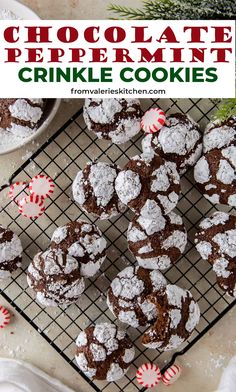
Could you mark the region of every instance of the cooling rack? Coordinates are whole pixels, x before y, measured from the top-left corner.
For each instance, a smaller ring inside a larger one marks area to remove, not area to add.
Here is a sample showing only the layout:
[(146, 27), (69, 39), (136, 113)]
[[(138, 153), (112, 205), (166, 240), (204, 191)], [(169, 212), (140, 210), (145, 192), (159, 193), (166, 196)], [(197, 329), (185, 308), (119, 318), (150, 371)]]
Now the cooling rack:
[[(75, 341), (79, 332), (92, 323), (96, 322), (115, 321), (106, 304), (106, 291), (111, 281), (118, 272), (135, 261), (127, 248), (126, 231), (132, 215), (130, 211), (111, 220), (101, 221), (83, 213), (71, 198), (71, 186), (76, 173), (90, 160), (97, 159), (116, 163), (122, 167), (132, 156), (140, 153), (142, 135), (122, 146), (117, 146), (106, 141), (97, 139), (92, 133), (88, 132), (83, 121), (82, 110), (79, 110), (36, 152), (10, 177), (8, 185), (3, 186), (0, 192), (0, 223), (7, 225), (19, 235), (24, 246), (23, 267), (16, 272), (11, 280), (0, 283), (0, 292), (16, 309), (50, 344), (71, 366), (79, 372), (74, 359), (75, 349)], [(127, 328), (136, 348), (136, 358), (127, 375), (117, 382), (111, 384), (99, 381), (91, 381), (82, 372), (81, 375), (95, 391), (119, 391), (130, 392), (143, 390), (135, 379), (136, 368), (148, 361), (157, 362), (163, 371), (175, 361), (176, 357), (183, 354), (188, 350), (233, 307), (236, 301), (225, 295), (216, 284), (215, 276), (210, 265), (200, 259), (194, 247), (193, 238), (200, 220), (216, 208), (199, 193), (195, 186), (191, 169), (182, 178), (182, 195), (176, 211), (183, 217), (188, 233), (188, 245), (182, 258), (165, 273), (166, 278), (173, 283), (190, 290), (199, 304), (201, 311), (201, 321), (191, 338), (178, 351), (165, 353), (144, 348), (140, 342), (140, 337), (144, 329)], [(34, 293), (27, 287), (26, 276), (27, 267), (32, 258), (38, 251), (46, 249), (52, 234), (55, 229), (69, 221), (80, 218), (85, 219), (98, 224), (108, 242), (108, 256), (97, 277), (87, 281), (86, 290), (77, 304), (64, 308), (43, 308), (34, 299)], [(39, 173), (47, 174), (54, 179), (56, 190), (52, 198), (48, 199), (46, 213), (36, 220), (29, 220), (19, 214), (16, 206), (8, 200), (7, 194), (9, 185), (18, 180), (26, 180)], [(211, 99), (177, 99), (160, 99), (156, 100), (142, 100), (142, 109), (146, 110), (153, 106), (158, 106), (169, 113), (178, 111), (189, 114), (204, 128), (212, 115), (216, 105)], [(224, 206), (223, 210), (231, 211)]]

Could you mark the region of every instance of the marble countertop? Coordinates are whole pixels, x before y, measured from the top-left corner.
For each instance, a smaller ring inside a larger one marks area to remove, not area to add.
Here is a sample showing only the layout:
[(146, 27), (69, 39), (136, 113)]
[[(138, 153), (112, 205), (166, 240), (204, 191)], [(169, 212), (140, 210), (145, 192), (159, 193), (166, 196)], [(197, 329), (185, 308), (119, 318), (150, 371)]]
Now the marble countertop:
[[(185, 355), (180, 357), (178, 361), (184, 368), (183, 375), (177, 383), (170, 387), (170, 391), (177, 392), (187, 391), (196, 392), (200, 390), (207, 392), (212, 392), (216, 390), (222, 371), (230, 359), (236, 352), (236, 332), (235, 325), (236, 309), (233, 309), (197, 344)], [(57, 352), (14, 310), (10, 306), (1, 296), (0, 303), (8, 308), (14, 315), (11, 325), (0, 332), (0, 356), (22, 359), (28, 361), (61, 380), (76, 391), (86, 392), (92, 390), (83, 380), (76, 371), (71, 368)], [(49, 0), (22, 0), (23, 3), (29, 6), (43, 18), (52, 19), (105, 19), (109, 15), (105, 9), (111, 0)], [(81, 106), (81, 100), (74, 100), (62, 103), (62, 107), (48, 131), (33, 143), (7, 156), (0, 157), (0, 165), (2, 169), (0, 183), (5, 183), (11, 174), (19, 166), (41, 145), (47, 136), (51, 134)], [(141, 4), (142, 0), (116, 0), (116, 3), (133, 6)], [(161, 386), (157, 388), (160, 392), (165, 391), (165, 387)]]

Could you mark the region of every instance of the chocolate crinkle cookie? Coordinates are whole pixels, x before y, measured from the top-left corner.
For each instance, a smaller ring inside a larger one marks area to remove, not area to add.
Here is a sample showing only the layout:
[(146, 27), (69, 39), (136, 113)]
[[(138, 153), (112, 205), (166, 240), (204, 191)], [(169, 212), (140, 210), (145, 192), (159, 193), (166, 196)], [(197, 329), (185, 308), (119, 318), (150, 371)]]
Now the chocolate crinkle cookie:
[(63, 226), (56, 229), (53, 234), (51, 242), (51, 248), (59, 250), (60, 249), (65, 253), (75, 258), (79, 264), (81, 277), (91, 277), (96, 274), (104, 261), (106, 257), (106, 249), (107, 243), (100, 230), (96, 225), (80, 220), (76, 221), (70, 222)]
[(110, 98), (108, 99), (94, 99), (90, 98), (85, 100), (84, 109), (84, 119), (88, 129), (96, 134), (98, 138), (102, 139), (102, 138), (110, 140), (116, 144), (121, 144), (126, 142), (139, 133), (141, 126), (141, 116), (142, 114), (139, 99)]
[(34, 258), (31, 264), (29, 265), (27, 279), (30, 288), (32, 288), (36, 293), (36, 299), (44, 306), (49, 306), (68, 305), (76, 302), (84, 291), (85, 287), (84, 279), (81, 276), (79, 269), (79, 262), (73, 257), (59, 249), (49, 249), (47, 251), (38, 253)]
[(194, 172), (194, 176), (200, 191), (208, 200), (214, 204), (223, 204), (236, 207), (236, 116), (222, 123), (214, 123), (209, 125), (206, 130), (203, 141), (205, 155), (196, 164)]
[(208, 218), (203, 219), (199, 226), (199, 230), (195, 238), (196, 247), (202, 258), (212, 264), (214, 272), (216, 273), (218, 284), (225, 292), (234, 297), (236, 297), (236, 217), (227, 213), (218, 211), (214, 213)]
[(146, 347), (151, 348), (165, 350), (175, 349), (188, 338), (198, 323), (200, 316), (199, 307), (192, 297), (190, 292), (182, 289), (177, 286), (168, 284), (166, 280), (158, 270), (148, 270), (141, 267), (127, 267), (117, 275), (117, 277), (113, 280), (109, 289), (107, 299), (109, 308), (116, 317), (121, 321), (135, 328), (142, 326), (150, 326), (144, 334), (142, 338), (142, 342)]
[(145, 347), (167, 351), (176, 349), (184, 342), (188, 339), (199, 322), (200, 316), (200, 310), (198, 305), (193, 298), (190, 292), (175, 285), (168, 284), (165, 289), (152, 295), (149, 299), (150, 303), (156, 306), (158, 316), (154, 324), (143, 334), (142, 342)]
[(89, 162), (83, 170), (79, 171), (73, 183), (72, 190), (74, 199), (84, 211), (102, 219), (108, 219), (116, 216), (125, 211), (126, 207), (118, 198), (115, 188), (115, 181), (120, 170), (115, 164), (109, 164), (105, 162)]
[(30, 136), (34, 133), (37, 128), (45, 107), (46, 101), (45, 99), (26, 99), (22, 98), (18, 99), (0, 99), (0, 144), (8, 143), (10, 139), (17, 139), (21, 140), (22, 139)]
[(184, 174), (190, 166), (194, 166), (198, 159), (200, 158), (202, 150), (202, 137), (199, 126), (192, 118), (185, 114), (178, 113), (167, 116), (166, 122), (159, 132), (153, 134), (149, 134), (145, 136), (142, 142), (142, 147), (144, 152), (148, 152), (152, 151), (156, 154), (159, 155), (168, 161), (175, 163), (180, 174)]
[(76, 360), (79, 368), (89, 378), (111, 382), (116, 381), (122, 378), (128, 370), (134, 359), (135, 355), (135, 350), (133, 345), (126, 332), (117, 327), (116, 325), (107, 323), (97, 324), (98, 325), (88, 327), (83, 331), (79, 335), (76, 342), (77, 347), (76, 354)]
[(174, 264), (183, 253), (187, 243), (187, 233), (181, 217), (173, 212), (171, 212), (167, 215), (160, 215), (158, 220), (154, 217), (149, 219), (145, 218), (142, 214), (136, 215), (130, 224), (128, 229), (127, 236), (129, 249), (133, 254), (138, 262), (139, 265), (145, 268), (164, 270)]
[(22, 253), (23, 251), (21, 242), (18, 236), (11, 230), (0, 225), (0, 280), (9, 278), (12, 274), (15, 271), (21, 266), (22, 258)]
[(135, 328), (142, 326), (147, 326), (153, 320), (157, 318), (157, 311), (156, 306), (147, 301), (148, 296), (153, 293), (160, 290), (166, 286), (166, 280), (162, 274), (157, 270), (149, 270), (139, 267), (130, 266), (121, 271), (112, 282), (109, 289), (107, 298), (108, 306), (112, 313), (121, 321)]
[(141, 214), (146, 218), (158, 219), (162, 213), (167, 214), (176, 207), (179, 198), (180, 190), (180, 178), (176, 169), (176, 165), (172, 162), (168, 162), (159, 156), (149, 153), (143, 153), (142, 155), (133, 157), (126, 165), (122, 171), (118, 175), (115, 182), (115, 188), (118, 196), (122, 203), (126, 205), (135, 212)]

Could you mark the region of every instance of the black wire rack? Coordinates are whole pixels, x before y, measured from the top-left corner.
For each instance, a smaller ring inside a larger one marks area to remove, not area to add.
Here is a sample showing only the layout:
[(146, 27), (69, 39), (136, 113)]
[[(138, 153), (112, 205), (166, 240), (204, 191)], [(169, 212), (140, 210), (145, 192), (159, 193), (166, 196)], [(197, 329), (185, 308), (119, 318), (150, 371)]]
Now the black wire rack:
[[(104, 221), (95, 220), (92, 216), (86, 216), (73, 201), (71, 197), (71, 185), (78, 171), (90, 160), (97, 159), (101, 161), (114, 162), (122, 167), (132, 156), (140, 153), (141, 133), (136, 139), (121, 146), (111, 144), (106, 141), (97, 139), (92, 133), (87, 131), (84, 123), (81, 109), (60, 128), (44, 145), (11, 176), (9, 183), (0, 188), (0, 222), (8, 226), (20, 236), (24, 248), (23, 267), (15, 273), (12, 279), (0, 283), (0, 293), (50, 344), (71, 366), (79, 372), (74, 358), (75, 352), (75, 341), (79, 332), (92, 323), (115, 321), (106, 304), (106, 291), (111, 281), (121, 269), (136, 262), (127, 248), (126, 231), (133, 214), (129, 211), (119, 217)], [(201, 196), (195, 186), (191, 169), (182, 178), (182, 195), (176, 210), (183, 217), (188, 233), (188, 244), (184, 256), (164, 274), (171, 283), (190, 290), (199, 304), (201, 311), (201, 321), (191, 338), (176, 352), (161, 352), (144, 348), (139, 339), (145, 329), (127, 328), (136, 348), (136, 356), (134, 362), (126, 376), (119, 381), (111, 384), (99, 381), (91, 381), (81, 372), (81, 376), (97, 391), (120, 391), (129, 392), (143, 390), (135, 378), (136, 369), (145, 362), (157, 362), (163, 371), (171, 365), (177, 357), (185, 353), (233, 307), (236, 301), (225, 295), (216, 284), (215, 276), (210, 265), (201, 259), (195, 249), (193, 239), (198, 225), (203, 217), (215, 210), (214, 206)], [(34, 299), (34, 293), (27, 287), (26, 276), (27, 267), (33, 256), (40, 250), (45, 250), (55, 229), (69, 221), (81, 218), (98, 224), (108, 242), (108, 256), (97, 277), (87, 281), (87, 287), (79, 302), (66, 308), (43, 308)], [(44, 173), (54, 179), (56, 190), (52, 198), (47, 200), (46, 213), (36, 220), (27, 219), (20, 215), (16, 205), (7, 198), (10, 183), (21, 180), (28, 181), (33, 175)], [(142, 100), (142, 109), (146, 110), (153, 106), (158, 106), (167, 112), (179, 112), (187, 113), (204, 128), (209, 121), (217, 105), (210, 99), (177, 99), (160, 99), (156, 100)]]

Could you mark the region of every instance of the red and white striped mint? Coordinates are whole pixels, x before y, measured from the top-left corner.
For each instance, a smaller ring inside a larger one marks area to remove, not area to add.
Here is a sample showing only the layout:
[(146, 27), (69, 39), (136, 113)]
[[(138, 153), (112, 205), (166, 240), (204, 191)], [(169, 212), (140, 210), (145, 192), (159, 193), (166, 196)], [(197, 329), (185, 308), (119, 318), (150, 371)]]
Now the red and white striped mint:
[(21, 200), (19, 203), (19, 212), (24, 216), (28, 218), (32, 218), (36, 219), (37, 218), (43, 214), (45, 210), (45, 207), (43, 199), (41, 197), (33, 195), (29, 195)]
[(18, 205), (20, 200), (21, 200), (28, 195), (27, 191), (28, 187), (28, 183), (26, 182), (20, 181), (11, 185), (8, 193), (8, 197), (12, 200)]
[(33, 178), (32, 179), (29, 184), (30, 193), (33, 195), (35, 195), (39, 196), (43, 199), (49, 198), (54, 192), (55, 186), (52, 179), (49, 177), (45, 175), (38, 175)]
[(141, 123), (141, 127), (145, 133), (154, 133), (159, 131), (164, 125), (166, 120), (166, 116), (163, 110), (162, 110), (158, 108), (152, 108), (146, 112), (142, 118)]
[(150, 363), (146, 363), (148, 364), (144, 364), (140, 367), (139, 368), (136, 373), (136, 378), (138, 382), (138, 383), (147, 388), (151, 388), (159, 384), (159, 383), (161, 379), (161, 373), (159, 368), (157, 365)]
[(9, 311), (4, 307), (0, 305), (0, 329), (2, 329), (7, 326), (10, 322), (10, 318), (11, 319)]
[(182, 367), (179, 365), (175, 364), (166, 370), (162, 377), (162, 381), (164, 385), (168, 386), (173, 384), (176, 380), (177, 381), (180, 376), (182, 372)]

